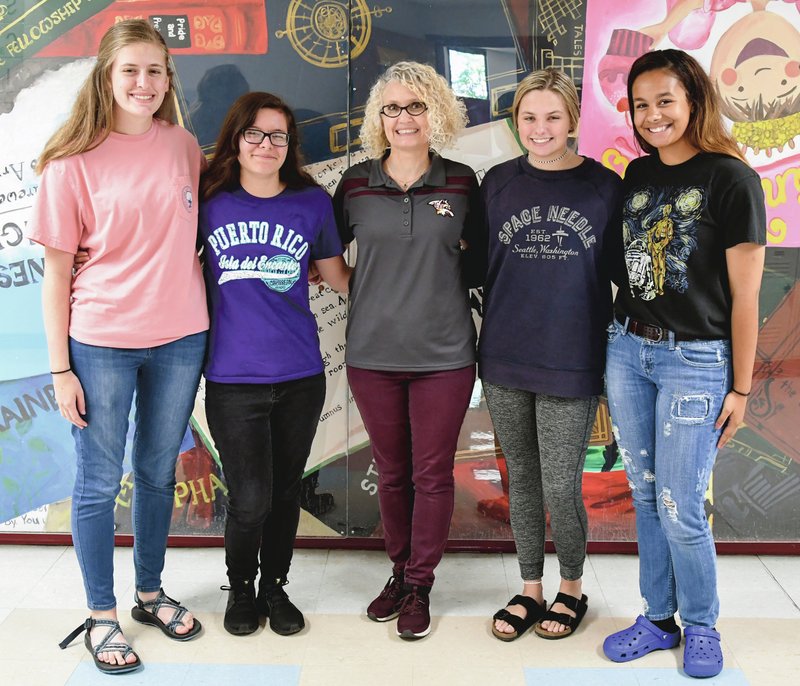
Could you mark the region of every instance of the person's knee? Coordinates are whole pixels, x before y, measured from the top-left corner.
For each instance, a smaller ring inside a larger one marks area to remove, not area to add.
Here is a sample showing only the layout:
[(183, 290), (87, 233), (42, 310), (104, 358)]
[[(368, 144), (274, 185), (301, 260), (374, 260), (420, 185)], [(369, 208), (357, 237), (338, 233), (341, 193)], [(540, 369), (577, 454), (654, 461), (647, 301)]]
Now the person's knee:
[(175, 468), (173, 463), (172, 469), (168, 470), (151, 471), (143, 472), (134, 472), (134, 478), (135, 488), (140, 491), (145, 490), (156, 493), (173, 493), (176, 486)]
[(426, 469), (413, 473), (413, 481), (415, 493), (420, 494), (433, 495), (450, 494), (454, 492), (455, 484), (452, 467), (447, 470), (433, 469)]
[(121, 473), (118, 479), (108, 475), (104, 478), (96, 475), (91, 478), (83, 479), (76, 487), (73, 494), (73, 503), (96, 504), (109, 503), (114, 504), (121, 489), (120, 478), (121, 480)]
[(409, 488), (412, 482), (412, 473), (410, 460), (382, 461), (382, 465), (378, 470), (378, 480), (379, 490), (386, 491), (392, 491), (405, 490)]
[(249, 499), (243, 500), (228, 500), (227, 512), (228, 518), (233, 521), (240, 527), (244, 529), (255, 529), (261, 527), (264, 523), (272, 510), (272, 505), (266, 497), (259, 500)]
[(664, 532), (667, 538), (674, 543), (683, 544), (693, 543), (707, 535), (708, 527), (704, 512), (698, 510), (698, 503), (684, 499), (673, 493), (672, 489), (665, 486), (658, 492), (656, 504)]

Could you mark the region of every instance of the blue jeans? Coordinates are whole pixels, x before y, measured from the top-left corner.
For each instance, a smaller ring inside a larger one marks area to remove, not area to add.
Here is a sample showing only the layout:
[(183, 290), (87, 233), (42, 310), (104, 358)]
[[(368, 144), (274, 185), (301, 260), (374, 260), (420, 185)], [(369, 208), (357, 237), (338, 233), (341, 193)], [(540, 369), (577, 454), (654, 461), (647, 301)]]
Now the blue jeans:
[(614, 433), (629, 481), (635, 508), (640, 564), (640, 584), (645, 616), (651, 620), (667, 619), (679, 611), (684, 625), (715, 627), (719, 611), (716, 578), (716, 555), (713, 537), (705, 515), (704, 499), (717, 451), (716, 445), (721, 433), (714, 426), (731, 383), (731, 352), (728, 340), (697, 340), (676, 342), (672, 333), (667, 341), (654, 342), (627, 332), (621, 324), (615, 321), (609, 325), (606, 375), (609, 405)]
[(85, 395), (87, 428), (72, 428), (77, 454), (77, 469), (72, 502), (72, 536), (85, 587), (90, 610), (108, 610), (116, 607), (113, 585), (114, 514), (115, 500), (119, 492), (129, 415), (135, 391), (135, 429), (132, 456), (134, 479), (133, 525), (134, 535), (134, 558), (137, 592), (159, 591), (174, 498), (175, 465), (197, 391), (206, 345), (206, 331), (153, 348), (129, 349), (92, 346), (69, 339), (71, 365), (82, 385)]

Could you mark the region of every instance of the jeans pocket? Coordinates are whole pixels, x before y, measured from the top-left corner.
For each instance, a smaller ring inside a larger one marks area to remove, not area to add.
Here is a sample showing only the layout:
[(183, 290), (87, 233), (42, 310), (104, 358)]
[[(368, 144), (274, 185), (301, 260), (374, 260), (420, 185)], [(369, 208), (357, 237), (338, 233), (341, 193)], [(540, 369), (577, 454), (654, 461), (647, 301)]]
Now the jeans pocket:
[(723, 367), (726, 363), (727, 355), (724, 342), (714, 341), (710, 342), (696, 342), (682, 343), (675, 348), (675, 354), (682, 364), (686, 365), (693, 368), (706, 368), (710, 369)]

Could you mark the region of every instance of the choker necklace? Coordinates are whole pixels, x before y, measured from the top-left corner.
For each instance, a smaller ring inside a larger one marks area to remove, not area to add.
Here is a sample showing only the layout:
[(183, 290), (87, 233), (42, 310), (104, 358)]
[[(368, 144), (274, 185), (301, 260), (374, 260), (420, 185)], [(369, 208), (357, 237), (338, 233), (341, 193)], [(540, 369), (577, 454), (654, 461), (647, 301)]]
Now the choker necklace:
[[(567, 156), (569, 152), (568, 146), (560, 155), (552, 159), (546, 160), (536, 160), (537, 164), (544, 164), (546, 165), (553, 164), (562, 160)], [(532, 166), (535, 166), (531, 160), (529, 155), (528, 159)]]

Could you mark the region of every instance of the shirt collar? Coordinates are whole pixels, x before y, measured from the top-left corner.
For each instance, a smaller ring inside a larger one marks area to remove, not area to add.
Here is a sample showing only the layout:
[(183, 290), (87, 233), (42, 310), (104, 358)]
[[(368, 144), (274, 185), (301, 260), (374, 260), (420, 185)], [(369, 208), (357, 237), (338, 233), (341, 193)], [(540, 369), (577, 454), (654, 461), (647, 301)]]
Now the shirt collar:
[[(446, 170), (443, 158), (435, 152), (430, 152), (430, 165), (428, 169), (421, 179), (414, 183), (408, 190), (421, 186), (440, 187), (446, 185)], [(368, 183), (369, 187), (383, 186), (395, 189), (401, 190), (385, 172), (382, 163), (389, 153), (387, 152), (379, 159), (375, 159), (371, 160), (371, 164)]]

